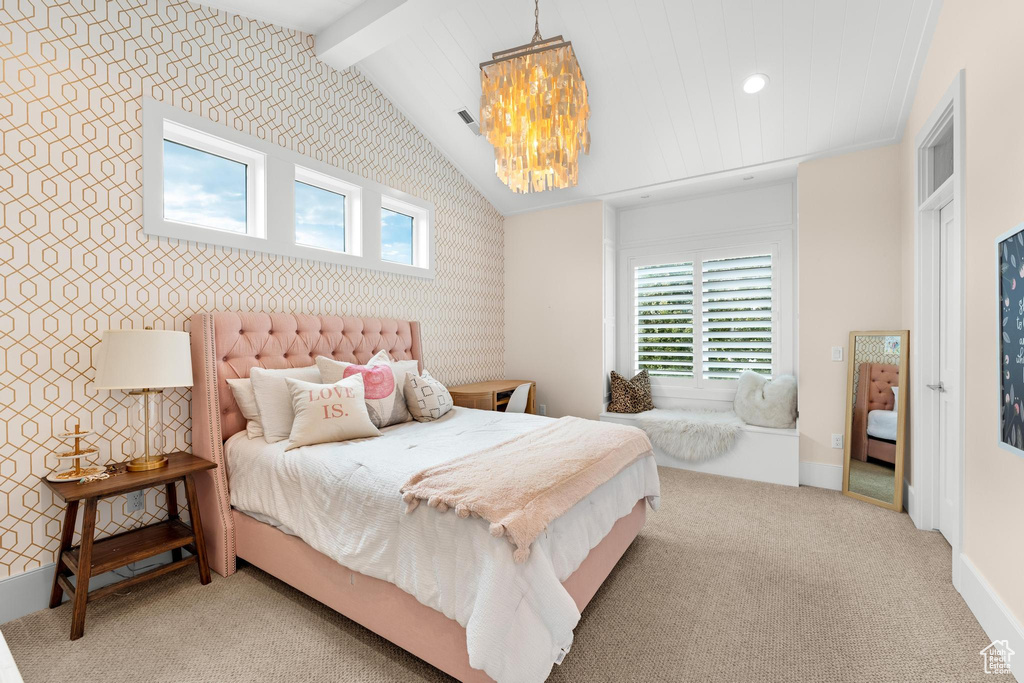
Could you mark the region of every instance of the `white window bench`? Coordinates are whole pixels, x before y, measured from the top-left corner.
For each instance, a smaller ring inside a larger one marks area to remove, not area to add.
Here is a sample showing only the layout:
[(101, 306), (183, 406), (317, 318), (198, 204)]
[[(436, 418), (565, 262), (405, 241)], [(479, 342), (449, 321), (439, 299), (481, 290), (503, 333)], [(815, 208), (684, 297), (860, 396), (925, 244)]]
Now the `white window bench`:
[[(722, 456), (706, 462), (689, 462), (670, 457), (655, 446), (654, 451), (658, 465), (771, 483), (793, 486), (799, 486), (799, 429), (779, 429), (745, 425), (743, 433), (734, 448)], [(638, 426), (635, 414), (601, 412), (598, 418), (603, 421), (633, 426)]]

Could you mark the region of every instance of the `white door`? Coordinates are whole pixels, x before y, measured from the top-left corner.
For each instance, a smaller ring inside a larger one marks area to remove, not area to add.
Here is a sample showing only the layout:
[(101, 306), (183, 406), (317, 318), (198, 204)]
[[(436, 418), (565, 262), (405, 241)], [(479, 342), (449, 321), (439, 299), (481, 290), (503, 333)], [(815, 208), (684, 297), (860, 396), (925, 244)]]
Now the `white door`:
[(957, 513), (958, 507), (960, 467), (959, 458), (959, 422), (958, 409), (961, 390), (958, 373), (961, 336), (959, 263), (960, 253), (959, 224), (953, 202), (949, 202), (939, 212), (939, 289), (938, 293), (939, 323), (939, 382), (932, 390), (938, 392), (938, 422), (939, 518), (938, 528), (953, 547), (957, 547), (958, 521)]

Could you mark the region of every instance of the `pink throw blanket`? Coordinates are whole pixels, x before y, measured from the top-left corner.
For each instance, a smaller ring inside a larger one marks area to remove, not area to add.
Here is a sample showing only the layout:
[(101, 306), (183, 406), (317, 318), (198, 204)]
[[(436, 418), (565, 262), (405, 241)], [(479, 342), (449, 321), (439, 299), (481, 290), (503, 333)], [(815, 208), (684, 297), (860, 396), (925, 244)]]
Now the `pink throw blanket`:
[(544, 426), (487, 449), (423, 470), (412, 477), (400, 488), (409, 513), (413, 512), (422, 500), (442, 512), (454, 507), (459, 517), (479, 516), (491, 523), (489, 532), (496, 537), (505, 536), (515, 547), (515, 562), (526, 562), (532, 542), (551, 522), (651, 449), (647, 435), (638, 428), (571, 417), (563, 417)]

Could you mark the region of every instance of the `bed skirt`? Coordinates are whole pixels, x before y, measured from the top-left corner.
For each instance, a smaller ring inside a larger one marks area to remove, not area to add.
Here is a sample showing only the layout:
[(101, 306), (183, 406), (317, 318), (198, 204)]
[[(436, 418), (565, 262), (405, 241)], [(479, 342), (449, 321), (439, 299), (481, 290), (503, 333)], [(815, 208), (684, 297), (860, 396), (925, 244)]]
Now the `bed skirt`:
[[(237, 557), (245, 560), (383, 637), (444, 672), (465, 683), (493, 681), (484, 671), (470, 667), (464, 627), (392, 584), (351, 570), (312, 548), (296, 536), (292, 536), (233, 509)], [(580, 567), (562, 583), (582, 612), (641, 529), (646, 519), (646, 500), (640, 499), (628, 515), (619, 519), (601, 542), (591, 550)]]

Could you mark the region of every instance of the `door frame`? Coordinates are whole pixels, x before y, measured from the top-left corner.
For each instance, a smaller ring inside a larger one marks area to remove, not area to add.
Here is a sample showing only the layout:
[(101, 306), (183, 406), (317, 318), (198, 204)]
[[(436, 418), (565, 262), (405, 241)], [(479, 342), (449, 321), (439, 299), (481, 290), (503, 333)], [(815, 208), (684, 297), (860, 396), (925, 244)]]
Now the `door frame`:
[[(938, 450), (939, 396), (927, 386), (936, 382), (939, 360), (939, 318), (933, 295), (937, 290), (939, 279), (939, 212), (951, 200), (957, 215), (959, 239), (953, 246), (958, 253), (952, 254), (951, 265), (959, 268), (960, 352), (957, 359), (958, 402), (953, 451), (958, 459), (955, 482), (957, 518), (952, 539), (952, 580), (955, 587), (960, 588), (960, 554), (964, 535), (965, 427), (965, 300), (966, 270), (964, 245), (966, 230), (965, 192), (965, 70), (960, 70), (915, 138), (915, 174), (914, 195), (915, 218), (914, 249), (914, 331), (911, 337), (911, 453), (913, 485), (908, 487), (907, 506), (911, 518), (918, 528), (930, 530), (938, 527), (940, 502)], [(952, 124), (954, 161), (952, 174), (935, 192), (928, 192), (931, 182), (930, 147)]]

